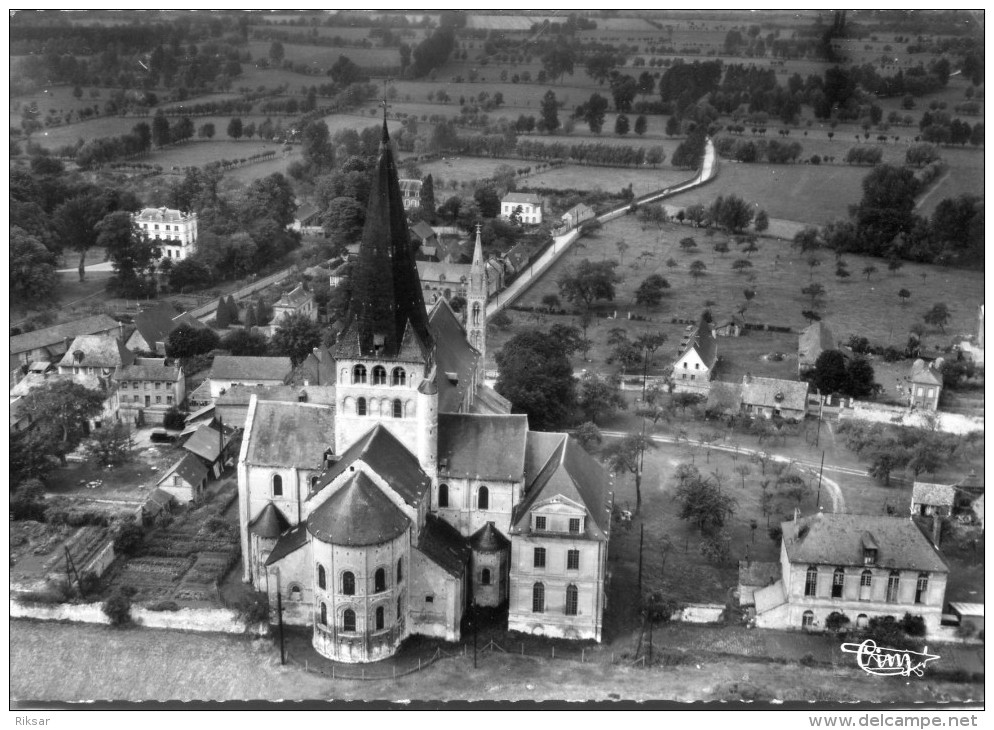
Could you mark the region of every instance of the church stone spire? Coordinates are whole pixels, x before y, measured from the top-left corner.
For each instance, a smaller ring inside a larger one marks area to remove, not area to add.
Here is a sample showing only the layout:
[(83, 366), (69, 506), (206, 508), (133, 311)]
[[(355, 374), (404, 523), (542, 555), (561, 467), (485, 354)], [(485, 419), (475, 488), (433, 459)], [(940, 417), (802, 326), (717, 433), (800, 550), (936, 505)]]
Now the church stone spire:
[(347, 322), (336, 348), (336, 355), (367, 357), (376, 356), (395, 357), (403, 352), (428, 358), (432, 345), (425, 306), (398, 181), (398, 173), (389, 138), (384, 109), (384, 125), (379, 157), (372, 181), (364, 228), (355, 272)]
[(469, 342), (481, 355), (479, 362), (480, 375), (485, 369), (486, 341), (486, 318), (487, 288), (485, 264), (482, 247), (481, 228), (478, 223), (469, 283), (467, 290), (467, 312), (466, 329)]

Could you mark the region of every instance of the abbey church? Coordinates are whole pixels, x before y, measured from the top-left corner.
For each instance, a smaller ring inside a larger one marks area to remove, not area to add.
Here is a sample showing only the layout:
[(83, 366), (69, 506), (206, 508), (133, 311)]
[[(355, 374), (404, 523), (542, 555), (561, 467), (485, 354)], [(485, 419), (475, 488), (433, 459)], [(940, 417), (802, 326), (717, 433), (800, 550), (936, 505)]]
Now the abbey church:
[(394, 156), (385, 124), (345, 325), (332, 351), (335, 361), (334, 405), (251, 400), (238, 465), (240, 523), (245, 582), (268, 594), (272, 608), (281, 597), (284, 622), (313, 627), (313, 645), (324, 657), (343, 662), (372, 662), (392, 655), (405, 637), (418, 633), (458, 641), (462, 616), (469, 605), (508, 606), (508, 629), (550, 636), (600, 640), (606, 593), (606, 573), (612, 497), (607, 472), (565, 433), (530, 432), (525, 415), (512, 414), (509, 402), (484, 383), (487, 283), (480, 235), (477, 231), (464, 324), (443, 298), (427, 311), (409, 236)]

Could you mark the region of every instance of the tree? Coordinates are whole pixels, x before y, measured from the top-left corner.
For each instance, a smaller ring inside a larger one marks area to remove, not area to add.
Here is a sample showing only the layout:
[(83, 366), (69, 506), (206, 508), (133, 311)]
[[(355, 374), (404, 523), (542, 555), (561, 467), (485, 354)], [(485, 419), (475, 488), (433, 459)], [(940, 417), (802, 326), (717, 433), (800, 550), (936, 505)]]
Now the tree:
[(872, 255), (882, 255), (898, 234), (911, 232), (915, 224), (914, 208), (916, 203), (915, 199), (921, 188), (921, 184), (911, 169), (883, 164), (875, 166), (862, 182), (863, 196), (859, 204), (853, 207), (852, 218), (861, 239), (863, 251)]
[(229, 122), (226, 133), (231, 138), (237, 140), (243, 135), (243, 123), (240, 117), (232, 117)]
[(905, 288), (899, 289), (898, 295), (901, 301), (902, 305), (906, 305), (911, 296), (911, 292)]
[(601, 416), (609, 414), (616, 410), (628, 408), (621, 393), (620, 385), (617, 380), (589, 373), (580, 380), (578, 391), (578, 404), (585, 416), (590, 422), (595, 423)]
[(532, 428), (536, 430), (554, 430), (567, 424), (576, 403), (576, 390), (572, 366), (560, 343), (556, 342), (545, 333), (536, 331), (525, 331), (511, 338), (496, 355), (498, 378), (495, 389), (511, 402), (514, 412), (527, 414)]
[(109, 619), (110, 625), (117, 627), (128, 626), (131, 622), (131, 598), (118, 591), (104, 601), (101, 607), (103, 612)]
[(271, 342), (271, 352), (276, 355), (288, 356), (294, 368), (302, 363), (322, 341), (320, 327), (304, 313), (297, 312), (290, 314), (286, 314), (279, 320)]
[(616, 118), (614, 132), (618, 135), (624, 135), (628, 133), (630, 128), (629, 118), (623, 114), (619, 114)]
[(678, 483), (676, 494), (676, 500), (680, 507), (679, 517), (696, 525), (703, 535), (712, 536), (719, 534), (725, 523), (733, 515), (737, 501), (729, 495), (723, 494), (717, 484), (710, 479), (703, 479), (698, 476)]
[(583, 112), (583, 119), (588, 124), (590, 131), (598, 134), (602, 131), (605, 118), (605, 114), (608, 107), (608, 100), (595, 92), (590, 98), (586, 104), (582, 106)]
[(747, 259), (738, 259), (732, 263), (732, 270), (739, 274), (745, 273), (747, 269), (751, 269), (753, 266), (752, 262)]
[(215, 327), (221, 330), (228, 329), (232, 323), (231, 320), (230, 313), (223, 298), (220, 301), (215, 314)]
[(812, 283), (807, 286), (802, 288), (801, 292), (811, 299), (812, 306), (814, 306), (818, 298), (822, 297), (825, 293), (824, 287), (819, 283)]
[(602, 442), (603, 438), (600, 431), (594, 422), (585, 422), (578, 427), (574, 433), (574, 437), (584, 450), (591, 454)]
[(51, 303), (58, 297), (58, 276), (55, 272), (55, 256), (36, 238), (17, 226), (11, 226), (9, 230), (10, 270), (9, 280), (11, 300), (24, 303), (43, 302)]
[(700, 277), (704, 276), (707, 268), (705, 263), (700, 260), (696, 260), (691, 263), (689, 269), (691, 274), (695, 279), (699, 279)]
[(748, 465), (744, 464), (735, 466), (733, 470), (740, 475), (742, 483), (742, 488), (745, 489), (745, 478), (751, 474), (751, 470)]
[(758, 232), (763, 232), (767, 230), (769, 226), (769, 217), (765, 210), (759, 210), (756, 214), (754, 220), (754, 229)]
[(84, 282), (86, 252), (96, 244), (97, 234), (96, 226), (107, 212), (105, 201), (95, 193), (85, 193), (71, 197), (57, 206), (53, 212), (54, 226), (61, 245), (66, 248), (71, 248), (80, 254), (79, 269), (79, 280)]
[(851, 623), (850, 619), (842, 612), (834, 611), (829, 614), (824, 623), (825, 629), (837, 634), (845, 633), (848, 629)]
[(697, 245), (695, 239), (692, 237), (685, 237), (680, 240), (679, 244), (682, 249), (687, 253), (694, 253), (697, 249)]
[(216, 135), (216, 129), (214, 124), (210, 122), (207, 123), (205, 123), (198, 128), (198, 136), (202, 138), (211, 139)]
[(640, 114), (636, 118), (634, 125), (634, 132), (640, 136), (644, 135), (647, 130), (647, 121), (645, 115)]
[(352, 197), (336, 197), (330, 201), (321, 219), (324, 232), (336, 245), (343, 246), (349, 245), (359, 240), (361, 236), (365, 220), (365, 212), (361, 204)]
[(652, 274), (641, 282), (635, 293), (635, 297), (637, 304), (645, 306), (647, 312), (650, 307), (658, 306), (662, 300), (665, 290), (671, 287), (666, 279), (659, 274)]
[(253, 181), (246, 190), (243, 203), (243, 212), (246, 221), (256, 221), (264, 219), (272, 220), (281, 228), (285, 229), (293, 223), (297, 208), (293, 188), (288, 179), (278, 172)]
[(479, 188), (474, 192), (474, 199), (478, 207), (482, 217), (491, 219), (495, 218), (500, 214), (501, 204), (500, 197), (497, 191), (493, 188), (488, 186)]
[(34, 389), (23, 399), (22, 412), (27, 414), (33, 423), (49, 424), (53, 430), (38, 429), (42, 438), (35, 441), (34, 445), (41, 448), (42, 453), (57, 458), (65, 465), (65, 455), (75, 449), (89, 430), (88, 421), (102, 413), (104, 397), (101, 392), (89, 389), (72, 381), (60, 380), (48, 382)]
[(281, 64), (285, 55), (283, 44), (278, 40), (271, 43), (268, 54), (271, 61), (277, 66)]
[(161, 257), (161, 250), (158, 244), (147, 237), (139, 228), (128, 211), (118, 211), (109, 214), (97, 224), (97, 244), (105, 248), (111, 260), (115, 273), (108, 283), (108, 288), (118, 296), (125, 297), (147, 297), (154, 296), (156, 287), (155, 272), (156, 263)]
[(95, 431), (86, 447), (88, 454), (103, 466), (111, 466), (124, 463), (130, 456), (132, 437), (129, 429), (125, 424), (119, 422)]
[(845, 359), (842, 353), (837, 350), (826, 350), (819, 355), (809, 376), (811, 382), (819, 392), (825, 395), (829, 394), (844, 393), (847, 389), (849, 382)]
[(874, 265), (868, 265), (863, 268), (862, 272), (866, 277), (868, 282), (872, 274), (876, 273), (877, 269)]
[(167, 144), (171, 141), (170, 130), (170, 124), (162, 109), (159, 109), (153, 118), (151, 129), (151, 140), (157, 147), (161, 147)]
[(165, 344), (166, 353), (168, 357), (186, 359), (211, 352), (219, 346), (219, 337), (213, 330), (206, 328), (196, 328), (184, 323), (170, 333)]
[(926, 324), (939, 327), (940, 331), (944, 333), (944, 328), (951, 316), (947, 306), (943, 303), (937, 303), (923, 315), (923, 319)]
[(741, 231), (749, 225), (753, 218), (753, 209), (742, 199), (734, 195), (720, 196), (711, 204), (709, 211), (711, 219), (720, 226), (734, 232)]
[(643, 474), (644, 454), (647, 449), (656, 447), (654, 443), (643, 434), (628, 434), (620, 440), (614, 441), (603, 450), (603, 455), (613, 472), (619, 473), (628, 472), (634, 475), (636, 494), (636, 515), (640, 512), (642, 502), (641, 489), (641, 483)]
[(679, 117), (672, 115), (667, 120), (665, 127), (665, 134), (670, 137), (680, 134), (682, 125)]
[(843, 280), (851, 275), (846, 265), (842, 260), (837, 263), (835, 274), (840, 280)]
[(10, 517), (15, 520), (30, 520), (40, 522), (45, 522), (45, 486), (38, 478), (31, 478), (22, 482), (13, 490), (10, 502)]
[(820, 245), (819, 238), (818, 229), (809, 225), (802, 230), (795, 234), (792, 245), (797, 246), (803, 254), (817, 249)]
[(809, 281), (813, 276), (813, 272), (815, 268), (821, 264), (821, 260), (815, 256), (811, 256), (805, 261), (809, 267)]
[(433, 178), (429, 173), (423, 180), (420, 192), (420, 209), (429, 222), (435, 219), (436, 212), (436, 207)]
[(613, 301), (615, 294), (615, 284), (619, 282), (622, 278), (614, 271), (619, 264), (613, 260), (594, 262), (585, 259), (577, 265), (568, 269), (558, 282), (558, 286), (561, 296), (572, 303), (582, 302), (587, 311), (595, 300), (602, 299), (609, 301)]
[(847, 377), (845, 389), (845, 394), (854, 398), (863, 398), (872, 395), (876, 387), (873, 367), (865, 357), (857, 357), (852, 360), (847, 369)]
[(321, 119), (306, 123), (301, 131), (301, 148), (303, 160), (309, 167), (312, 174), (318, 174), (324, 171), (329, 171), (333, 169), (335, 164), (335, 151), (330, 139), (330, 134), (327, 124)]
[(541, 121), (543, 129), (548, 133), (553, 133), (560, 125), (558, 117), (558, 102), (555, 94), (551, 89), (547, 91), (542, 100), (541, 107)]
[(568, 45), (560, 39), (554, 46), (543, 55), (541, 59), (543, 68), (547, 73), (550, 79), (560, 78), (560, 83), (567, 72), (572, 76), (574, 69), (575, 52), (572, 46)]

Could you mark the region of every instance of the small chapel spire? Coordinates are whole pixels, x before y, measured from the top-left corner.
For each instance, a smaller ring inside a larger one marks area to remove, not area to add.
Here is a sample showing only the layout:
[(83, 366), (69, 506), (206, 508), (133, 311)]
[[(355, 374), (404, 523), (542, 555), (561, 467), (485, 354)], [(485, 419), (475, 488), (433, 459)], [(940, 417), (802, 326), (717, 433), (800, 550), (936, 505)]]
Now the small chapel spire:
[(481, 228), (481, 224), (477, 222), (476, 229), (476, 238), (472, 263), (474, 267), (482, 265), (484, 261), (482, 247)]

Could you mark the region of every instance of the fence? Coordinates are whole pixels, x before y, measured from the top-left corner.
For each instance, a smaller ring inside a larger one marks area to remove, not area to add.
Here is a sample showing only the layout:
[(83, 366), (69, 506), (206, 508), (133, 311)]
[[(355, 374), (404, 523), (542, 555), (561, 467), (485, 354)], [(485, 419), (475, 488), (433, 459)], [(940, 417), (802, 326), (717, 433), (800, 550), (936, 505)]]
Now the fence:
[(287, 662), (303, 668), (308, 672), (333, 679), (357, 680), (362, 681), (391, 680), (418, 672), (428, 668), (441, 659), (462, 656), (466, 655), (465, 645), (462, 652), (456, 653), (447, 653), (438, 648), (427, 658), (418, 657), (416, 662), (412, 659), (409, 666), (400, 666), (396, 663), (391, 663), (389, 667), (374, 665), (369, 666), (361, 665), (357, 666), (328, 662), (326, 667), (324, 662), (312, 662), (308, 659), (300, 659), (294, 656), (288, 651), (286, 655)]

